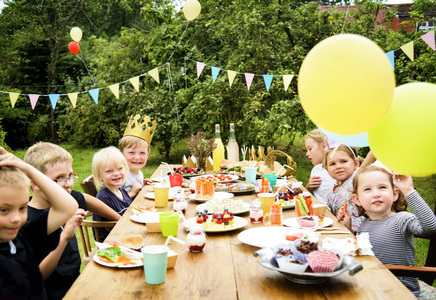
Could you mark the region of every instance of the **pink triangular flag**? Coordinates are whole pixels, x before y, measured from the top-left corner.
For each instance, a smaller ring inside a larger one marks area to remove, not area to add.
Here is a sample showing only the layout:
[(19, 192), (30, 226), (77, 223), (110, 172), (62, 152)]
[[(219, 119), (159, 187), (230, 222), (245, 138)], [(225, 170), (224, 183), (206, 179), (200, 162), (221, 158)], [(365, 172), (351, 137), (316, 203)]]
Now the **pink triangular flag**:
[(253, 79), (254, 78), (254, 74), (252, 73), (244, 73), (246, 80), (247, 85), (247, 89), (249, 90)]
[(435, 50), (435, 39), (434, 30), (431, 31), (421, 36), (421, 39), (425, 42), (434, 50)]
[(31, 104), (32, 109), (34, 109), (38, 100), (38, 99), (40, 95), (36, 94), (29, 94), (29, 97)]
[(198, 79), (201, 74), (205, 66), (205, 64), (200, 62), (197, 62), (197, 77)]

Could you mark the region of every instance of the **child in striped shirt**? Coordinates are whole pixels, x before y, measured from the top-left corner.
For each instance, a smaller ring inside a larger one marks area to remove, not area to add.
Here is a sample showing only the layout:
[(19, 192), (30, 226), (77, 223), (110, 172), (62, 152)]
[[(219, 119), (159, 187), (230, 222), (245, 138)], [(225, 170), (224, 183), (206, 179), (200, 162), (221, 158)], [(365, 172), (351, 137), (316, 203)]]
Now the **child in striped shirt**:
[[(353, 181), (354, 192), (352, 197), (359, 210), (360, 215), (365, 217), (358, 229), (358, 233), (368, 232), (373, 251), (378, 259), (384, 264), (392, 264), (413, 266), (415, 261), (414, 242), (414, 235), (425, 235), (436, 232), (436, 218), (433, 212), (413, 187), (413, 182), (411, 176), (397, 175), (393, 176), (384, 169), (376, 166), (370, 166), (358, 171)], [(398, 276), (400, 280), (415, 296), (419, 296), (419, 286), (417, 278)], [(338, 220), (343, 221), (344, 225), (351, 229), (351, 221), (349, 212), (342, 210), (338, 215)], [(405, 212), (408, 204), (415, 214)]]

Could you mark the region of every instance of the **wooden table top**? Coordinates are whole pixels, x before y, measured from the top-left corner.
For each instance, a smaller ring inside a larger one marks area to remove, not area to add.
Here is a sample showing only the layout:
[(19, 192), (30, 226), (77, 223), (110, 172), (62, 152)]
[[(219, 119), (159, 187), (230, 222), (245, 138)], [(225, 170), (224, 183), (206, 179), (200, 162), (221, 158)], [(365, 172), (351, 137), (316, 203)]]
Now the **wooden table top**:
[[(186, 246), (173, 242), (168, 246), (179, 254), (175, 268), (167, 270), (166, 283), (158, 285), (146, 285), (143, 268), (121, 269), (104, 267), (91, 260), (63, 299), (176, 299), (238, 299), (346, 299), (416, 299), (402, 283), (373, 256), (356, 257), (355, 261), (363, 264), (363, 270), (351, 277), (347, 271), (325, 283), (314, 285), (306, 285), (290, 282), (281, 274), (263, 267), (257, 262), (261, 259), (252, 255), (259, 248), (241, 243), (238, 239), (238, 234), (246, 229), (263, 226), (263, 224), (249, 224), (242, 229), (219, 233), (208, 233), (206, 245), (201, 253), (191, 253)], [(119, 241), (132, 234), (144, 235), (147, 245), (164, 244), (166, 240), (161, 233), (147, 233), (146, 227), (142, 224), (131, 221), (132, 208), (130, 207), (107, 237), (106, 241)], [(145, 199), (143, 195), (149, 191), (146, 186), (134, 200), (133, 204), (139, 206), (154, 205), (153, 201)], [(195, 217), (195, 207), (200, 203), (190, 200), (186, 218)], [(187, 234), (180, 220), (177, 238), (185, 240)], [(351, 237), (351, 234), (323, 234), (321, 238), (328, 236), (339, 238)], [(284, 210), (283, 219), (295, 216), (294, 209)], [(343, 224), (339, 224), (329, 211), (326, 215), (335, 221), (333, 225), (345, 230)], [(240, 196), (247, 203), (256, 198), (255, 194)], [(172, 211), (172, 200), (167, 208), (158, 208), (158, 211)], [(165, 166), (160, 166), (152, 176), (159, 176)], [(249, 212), (239, 215), (249, 220)]]

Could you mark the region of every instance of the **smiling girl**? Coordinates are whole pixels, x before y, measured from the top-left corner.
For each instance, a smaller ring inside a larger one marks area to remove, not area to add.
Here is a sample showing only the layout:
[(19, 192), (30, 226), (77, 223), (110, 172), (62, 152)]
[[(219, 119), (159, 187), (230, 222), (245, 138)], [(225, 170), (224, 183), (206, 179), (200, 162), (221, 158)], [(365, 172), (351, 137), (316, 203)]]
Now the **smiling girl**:
[[(125, 211), (130, 205), (132, 201), (127, 192), (121, 186), (126, 180), (126, 173), (128, 170), (128, 165), (126, 160), (122, 153), (116, 148), (111, 146), (100, 150), (100, 151), (94, 154), (92, 165), (93, 176), (96, 187), (100, 189), (96, 197), (110, 207), (119, 214), (123, 215)], [(107, 237), (108, 231), (103, 228), (99, 228), (99, 237), (102, 242)], [(98, 221), (107, 221), (109, 220), (98, 215), (93, 214), (93, 220)]]
[[(415, 257), (414, 248), (414, 235), (426, 235), (436, 232), (436, 217), (430, 208), (413, 187), (413, 182), (411, 176), (395, 175), (395, 186), (392, 175), (384, 169), (376, 166), (370, 166), (358, 171), (355, 177), (353, 185), (354, 190), (353, 199), (359, 210), (360, 215), (365, 217), (358, 229), (358, 233), (368, 232), (373, 251), (378, 259), (384, 264), (390, 264), (414, 266)], [(410, 277), (398, 277), (417, 297), (419, 293), (418, 279)], [(346, 209), (338, 214), (338, 220), (342, 221), (349, 229), (351, 226), (349, 213)], [(407, 203), (415, 214), (406, 212)]]
[(336, 180), (336, 184), (333, 189), (327, 193), (327, 205), (335, 217), (341, 211), (345, 204), (347, 204), (351, 213), (352, 224), (355, 229), (359, 227), (361, 220), (356, 207), (352, 199), (353, 183), (353, 179), (355, 175), (355, 172), (359, 166), (359, 160), (357, 159), (355, 150), (347, 145), (339, 145), (335, 151), (332, 149), (326, 151), (323, 161), (323, 165), (327, 170), (331, 177)]

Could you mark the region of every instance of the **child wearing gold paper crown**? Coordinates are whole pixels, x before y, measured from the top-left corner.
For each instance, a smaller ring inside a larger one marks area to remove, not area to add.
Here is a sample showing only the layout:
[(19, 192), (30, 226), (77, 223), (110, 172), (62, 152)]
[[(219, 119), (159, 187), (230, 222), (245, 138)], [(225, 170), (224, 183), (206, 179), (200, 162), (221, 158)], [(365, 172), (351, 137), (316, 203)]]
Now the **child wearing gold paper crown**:
[[(136, 115), (133, 119), (131, 116), (123, 137), (119, 140), (119, 149), (127, 160), (129, 168), (126, 181), (122, 187), (128, 192), (130, 197), (133, 199), (143, 187), (145, 183), (151, 183), (151, 180), (145, 179), (141, 170), (146, 164), (150, 151), (150, 145), (156, 126), (156, 121), (153, 121), (151, 129), (147, 126), (151, 119), (147, 116), (144, 117), (144, 122), (138, 125), (138, 120), (140, 120), (140, 115)], [(146, 128), (143, 128), (144, 124)]]

